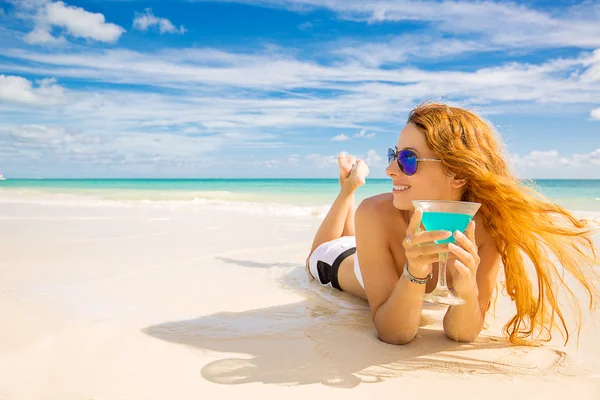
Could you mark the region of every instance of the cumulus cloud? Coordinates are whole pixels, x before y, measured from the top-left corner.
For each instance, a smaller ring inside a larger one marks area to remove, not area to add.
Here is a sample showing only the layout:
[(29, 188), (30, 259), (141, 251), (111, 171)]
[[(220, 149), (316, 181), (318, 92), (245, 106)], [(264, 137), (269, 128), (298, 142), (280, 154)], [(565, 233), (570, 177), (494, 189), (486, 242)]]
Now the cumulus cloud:
[(32, 44), (60, 45), (61, 45), (67, 42), (63, 36), (57, 37), (53, 36), (48, 30), (48, 28), (42, 27), (35, 27), (33, 30), (24, 36), (24, 39), (27, 43)]
[(173, 25), (171, 21), (165, 18), (157, 17), (155, 16), (150, 8), (147, 8), (144, 13), (136, 13), (133, 22), (133, 27), (138, 30), (145, 31), (152, 27), (158, 27), (160, 34), (169, 33), (175, 33), (184, 34), (187, 30), (181, 25), (178, 29)]
[(318, 154), (310, 154), (306, 156), (307, 160), (311, 161), (315, 164), (317, 168), (322, 169), (338, 165), (337, 156), (330, 156)]
[[(544, 151), (535, 150), (524, 156), (514, 156), (513, 161), (519, 166), (523, 167), (527, 167), (552, 166), (557, 164), (561, 159), (558, 155), (558, 151), (554, 150)], [(566, 159), (562, 159), (562, 164), (567, 164), (568, 162)]]
[(350, 140), (350, 138), (344, 134), (340, 134), (330, 139), (333, 141), (345, 141)]
[[(30, 1), (14, 2), (21, 11), (19, 14), (22, 18), (34, 20), (34, 29), (25, 36), (24, 40), (31, 44), (60, 44), (65, 40), (63, 35), (68, 35), (74, 38), (80, 38), (108, 43), (115, 43), (126, 30), (115, 24), (106, 22), (103, 14), (89, 12), (80, 7), (70, 6), (61, 1), (36, 0)], [(51, 33), (55, 27), (61, 30), (61, 36), (56, 37)]]
[(589, 153), (579, 154), (574, 154), (572, 163), (576, 165), (578, 164), (583, 165), (589, 164), (596, 165), (600, 165), (600, 148), (599, 148)]
[(62, 103), (66, 100), (66, 93), (64, 88), (57, 84), (55, 78), (37, 80), (35, 87), (30, 80), (17, 76), (10, 76), (0, 75), (0, 101), (11, 103), (20, 103), (30, 105), (54, 105)]
[(583, 167), (593, 165), (600, 165), (600, 148), (588, 153), (584, 153), (582, 154), (576, 153), (570, 156), (560, 155), (557, 150), (551, 150), (545, 151), (535, 150), (523, 156), (515, 154), (511, 155), (510, 160), (515, 166), (522, 168), (544, 168), (565, 167)]
[(93, 165), (156, 163), (193, 163), (205, 153), (213, 151), (225, 143), (227, 139), (218, 136), (197, 138), (182, 135), (154, 134), (139, 132), (131, 132), (125, 136), (84, 132), (77, 130), (68, 129), (62, 126), (34, 125), (22, 125), (13, 127), (6, 132), (0, 131), (0, 145), (2, 155), (6, 157), (16, 156), (22, 162), (22, 157), (45, 161), (49, 163), (56, 162), (70, 164)]
[(600, 108), (598, 108), (591, 111), (590, 115), (592, 119), (600, 120)]
[(371, 149), (365, 154), (364, 158), (363, 158), (368, 166), (380, 166), (384, 164), (384, 161), (383, 163), (384, 158), (383, 157), (379, 155), (377, 151), (373, 149)]
[(369, 133), (364, 129), (362, 129), (362, 130), (354, 135), (354, 137), (359, 138), (365, 138), (369, 139), (375, 137), (376, 133), (373, 132)]

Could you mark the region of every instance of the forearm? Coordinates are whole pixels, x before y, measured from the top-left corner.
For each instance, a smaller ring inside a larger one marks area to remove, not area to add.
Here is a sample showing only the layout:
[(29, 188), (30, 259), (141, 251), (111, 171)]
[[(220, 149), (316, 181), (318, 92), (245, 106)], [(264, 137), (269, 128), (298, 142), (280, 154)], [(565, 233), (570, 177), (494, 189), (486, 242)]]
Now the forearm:
[(423, 303), (422, 296), (425, 292), (425, 285), (421, 285), (410, 282), (403, 274), (398, 281), (390, 297), (379, 309), (376, 314), (374, 322), (376, 328), (380, 339), (385, 342), (393, 344), (405, 344), (412, 340), (417, 333), (420, 322), (422, 307)]
[(484, 315), (479, 304), (478, 293), (473, 293), (468, 296), (460, 296), (466, 300), (466, 304), (455, 306), (450, 306), (444, 317), (443, 324), (444, 330), (447, 337), (453, 340), (461, 342), (472, 342), (479, 334), (483, 327), (484, 319)]

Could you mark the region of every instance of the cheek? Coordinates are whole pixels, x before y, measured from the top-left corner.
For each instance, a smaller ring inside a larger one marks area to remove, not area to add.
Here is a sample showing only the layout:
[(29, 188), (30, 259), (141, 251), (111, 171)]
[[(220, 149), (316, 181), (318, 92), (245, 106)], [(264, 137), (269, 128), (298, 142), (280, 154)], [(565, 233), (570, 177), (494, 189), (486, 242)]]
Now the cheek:
[(411, 183), (411, 198), (415, 200), (419, 199), (440, 200), (449, 200), (451, 196), (450, 184), (449, 186), (448, 179), (442, 174), (432, 173), (430, 174), (423, 174), (423, 176), (415, 177), (414, 183)]

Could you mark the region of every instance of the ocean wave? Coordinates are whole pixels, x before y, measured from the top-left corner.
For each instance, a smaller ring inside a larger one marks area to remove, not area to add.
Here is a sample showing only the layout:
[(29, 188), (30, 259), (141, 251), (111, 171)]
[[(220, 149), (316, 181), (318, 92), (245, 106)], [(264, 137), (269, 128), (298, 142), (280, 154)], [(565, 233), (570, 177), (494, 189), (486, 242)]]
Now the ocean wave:
[[(179, 200), (174, 200), (172, 196), (167, 200), (151, 198), (126, 198), (112, 199), (108, 196), (101, 197), (81, 194), (49, 193), (38, 194), (20, 191), (6, 195), (5, 191), (0, 198), (0, 204), (24, 204), (44, 206), (81, 207), (120, 207), (131, 208), (144, 207), (154, 209), (187, 210), (208, 210), (234, 212), (248, 215), (267, 216), (287, 216), (324, 218), (329, 208), (329, 205), (318, 205), (310, 206), (268, 202), (239, 200), (234, 201), (221, 198), (222, 195), (232, 192), (211, 192), (204, 194), (200, 197), (195, 196), (191, 199), (183, 197)], [(241, 196), (234, 196), (239, 199)]]
[[(224, 190), (198, 191), (115, 190), (110, 189), (94, 190), (88, 190), (73, 192), (40, 190), (19, 188), (21, 189), (0, 189), (0, 204), (28, 204), (46, 206), (105, 207), (145, 207), (155, 209), (161, 209), (214, 210), (240, 213), (250, 215), (311, 217), (324, 218), (331, 204), (324, 204), (322, 200), (313, 199), (309, 204), (305, 204), (306, 199), (299, 199), (295, 205), (292, 198), (269, 196), (253, 193), (238, 193)], [(563, 202), (563, 206), (580, 218), (600, 220), (600, 210), (590, 206), (590, 199), (572, 199), (568, 202)]]

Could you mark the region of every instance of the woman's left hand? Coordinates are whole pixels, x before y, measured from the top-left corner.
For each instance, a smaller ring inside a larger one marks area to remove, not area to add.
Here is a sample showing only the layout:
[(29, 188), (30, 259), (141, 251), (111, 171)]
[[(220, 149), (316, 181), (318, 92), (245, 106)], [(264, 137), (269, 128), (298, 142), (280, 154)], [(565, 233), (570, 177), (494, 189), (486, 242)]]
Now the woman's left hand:
[(478, 248), (475, 241), (475, 222), (471, 221), (466, 230), (466, 235), (458, 231), (454, 233), (457, 245), (449, 242), (449, 251), (457, 258), (452, 262), (448, 262), (448, 268), (452, 275), (453, 281), (453, 286), (457, 296), (464, 298), (478, 296), (476, 277), (480, 261), (478, 253)]

